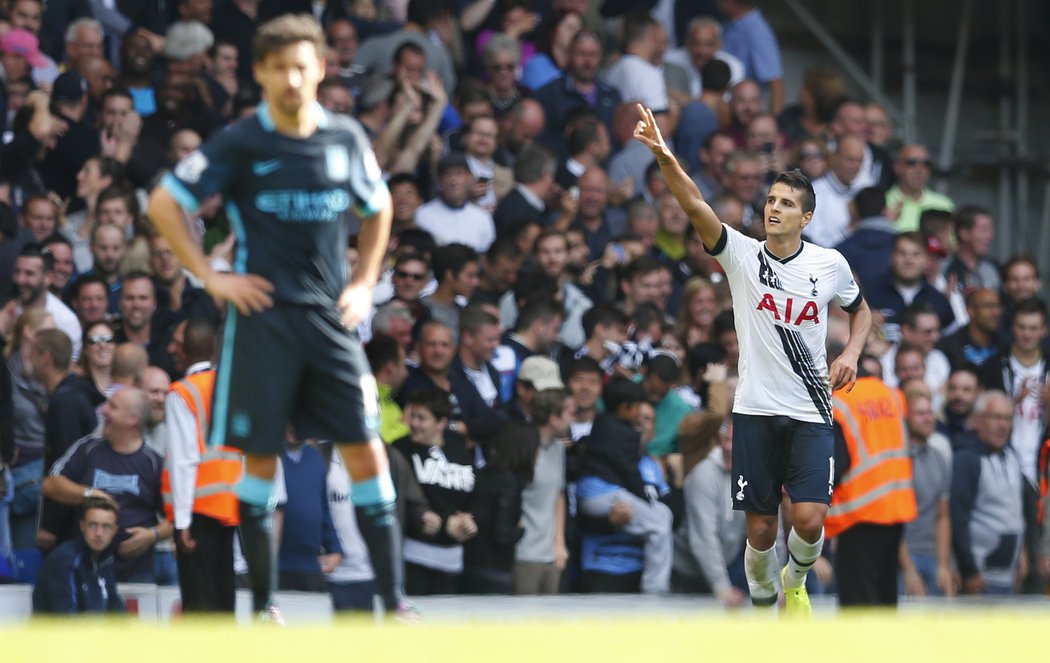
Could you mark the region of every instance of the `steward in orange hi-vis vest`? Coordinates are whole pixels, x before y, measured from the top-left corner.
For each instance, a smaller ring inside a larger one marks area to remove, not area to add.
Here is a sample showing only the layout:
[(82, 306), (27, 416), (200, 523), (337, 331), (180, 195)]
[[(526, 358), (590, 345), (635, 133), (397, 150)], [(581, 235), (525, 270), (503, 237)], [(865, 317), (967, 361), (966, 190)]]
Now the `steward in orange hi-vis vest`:
[[(232, 447), (208, 445), (212, 401), (216, 372), (212, 369), (192, 374), (172, 384), (169, 393), (177, 394), (184, 402), (196, 421), (197, 429), (197, 442), (200, 461), (197, 471), (192, 512), (210, 517), (229, 527), (240, 525), (238, 502), (235, 487), (243, 471), (243, 457), (241, 451)], [(175, 522), (174, 507), (169, 470), (166, 466), (162, 476), (162, 491), (167, 519)], [(168, 444), (180, 444), (181, 440), (172, 440)]]
[(878, 377), (860, 377), (852, 391), (839, 390), (833, 394), (834, 420), (840, 426), (849, 451), (850, 467), (834, 490), (830, 509), (825, 522), (826, 537), (833, 537), (860, 523), (883, 525), (903, 524), (917, 517), (917, 507), (912, 484), (913, 470), (907, 447), (907, 434), (904, 421), (905, 407), (900, 391), (887, 387)]

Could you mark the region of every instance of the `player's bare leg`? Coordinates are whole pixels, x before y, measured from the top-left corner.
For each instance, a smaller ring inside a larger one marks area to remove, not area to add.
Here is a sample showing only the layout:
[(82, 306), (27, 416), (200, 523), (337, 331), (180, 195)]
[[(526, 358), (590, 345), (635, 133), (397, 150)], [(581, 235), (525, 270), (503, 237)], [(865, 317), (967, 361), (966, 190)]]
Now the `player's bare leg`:
[(276, 506), (273, 495), (273, 481), (276, 471), (277, 457), (271, 454), (245, 454), (245, 473), (235, 489), (239, 498), (240, 528), (243, 553), (248, 566), (254, 612), (272, 616), (275, 621), (280, 621), (279, 613), (273, 610), (272, 595), (276, 588), (276, 538), (274, 530), (274, 513)]
[(780, 567), (775, 548), (777, 535), (778, 519), (776, 515), (766, 515), (748, 512), (746, 516), (748, 533), (744, 559), (745, 572), (753, 605), (757, 607), (762, 606), (772, 606), (776, 604), (780, 588)]
[(389, 469), (387, 453), (382, 442), (376, 438), (368, 442), (337, 444), (352, 482), (351, 493), (358, 527), (366, 544), (376, 580), (377, 591), (382, 598), (386, 612), (400, 611), (405, 606), (401, 560), (401, 531), (396, 517), (395, 492)]

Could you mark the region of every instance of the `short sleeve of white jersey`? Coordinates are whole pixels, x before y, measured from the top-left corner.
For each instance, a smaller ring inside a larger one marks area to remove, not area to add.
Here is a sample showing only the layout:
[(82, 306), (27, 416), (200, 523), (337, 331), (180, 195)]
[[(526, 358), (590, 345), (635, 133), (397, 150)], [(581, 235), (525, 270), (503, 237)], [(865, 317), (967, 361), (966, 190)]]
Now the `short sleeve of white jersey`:
[(758, 249), (759, 241), (749, 237), (725, 224), (722, 224), (722, 234), (715, 246), (710, 251), (705, 247), (706, 251), (720, 263), (727, 274), (738, 271), (744, 263), (746, 256)]
[(850, 266), (844, 257), (836, 251), (837, 260), (836, 267), (836, 277), (835, 302), (846, 311), (851, 312), (859, 306), (862, 300), (860, 288), (856, 282)]

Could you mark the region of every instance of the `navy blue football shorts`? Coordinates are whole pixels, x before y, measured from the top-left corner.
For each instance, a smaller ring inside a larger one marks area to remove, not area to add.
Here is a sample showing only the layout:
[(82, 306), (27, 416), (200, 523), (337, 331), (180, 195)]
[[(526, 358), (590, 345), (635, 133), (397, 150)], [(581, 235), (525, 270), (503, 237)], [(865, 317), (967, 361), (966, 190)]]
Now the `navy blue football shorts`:
[(236, 447), (250, 454), (277, 454), (283, 448), (287, 423), (294, 425), (298, 439), (314, 438), (336, 442), (365, 442), (378, 437), (380, 414), (377, 388), (357, 333), (344, 327), (335, 307), (278, 305), (263, 312), (244, 317), (231, 308), (227, 315), (218, 362), (212, 414), (211, 442)]
[(782, 501), (782, 492), (786, 491), (792, 502), (814, 502), (830, 505), (834, 474), (834, 441), (832, 427), (827, 424), (800, 421), (786, 416), (765, 416), (733, 413), (732, 484), (731, 490), (734, 509), (764, 515), (777, 515)]

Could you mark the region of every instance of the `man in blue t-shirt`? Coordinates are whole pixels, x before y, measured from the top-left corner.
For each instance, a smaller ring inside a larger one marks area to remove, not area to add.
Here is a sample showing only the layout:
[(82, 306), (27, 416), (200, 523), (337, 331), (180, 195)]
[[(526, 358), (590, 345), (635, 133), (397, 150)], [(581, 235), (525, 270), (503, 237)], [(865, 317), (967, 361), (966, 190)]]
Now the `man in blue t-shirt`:
[[(360, 124), (348, 117), (331, 114), (316, 103), (318, 85), (325, 76), (325, 37), (318, 23), (309, 16), (285, 15), (260, 26), (255, 38), (254, 73), (266, 100), (253, 115), (212, 136), (200, 149), (183, 159), (152, 193), (148, 215), (184, 265), (201, 278), (208, 293), (229, 303), (218, 366), (211, 425), (211, 445), (231, 445), (245, 451), (245, 475), (237, 487), (244, 551), (251, 575), (254, 607), (274, 621), (281, 618), (272, 603), (271, 498), (277, 457), (289, 419), (302, 435), (337, 441), (352, 479), (358, 519), (377, 577), (377, 587), (388, 610), (399, 610), (403, 603), (400, 558), (400, 536), (394, 514), (394, 489), (380, 437), (378, 393), (355, 329), (368, 313), (390, 232), (392, 205), (382, 174)], [(185, 227), (182, 215), (215, 194), (222, 194), (237, 244), (232, 274), (215, 272)], [(363, 219), (357, 245), (358, 268), (349, 280), (345, 257), (351, 211)]]
[(153, 583), (155, 579), (153, 546), (159, 541), (171, 537), (174, 527), (163, 518), (163, 500), (161, 494), (161, 475), (164, 463), (163, 453), (145, 441), (144, 432), (149, 419), (150, 403), (146, 393), (135, 387), (126, 387), (116, 392), (101, 408), (103, 423), (101, 430), (80, 439), (55, 463), (42, 485), (42, 491), (45, 496), (61, 504), (79, 505), (93, 498), (103, 498), (119, 506), (117, 545), (116, 576), (119, 581)]

